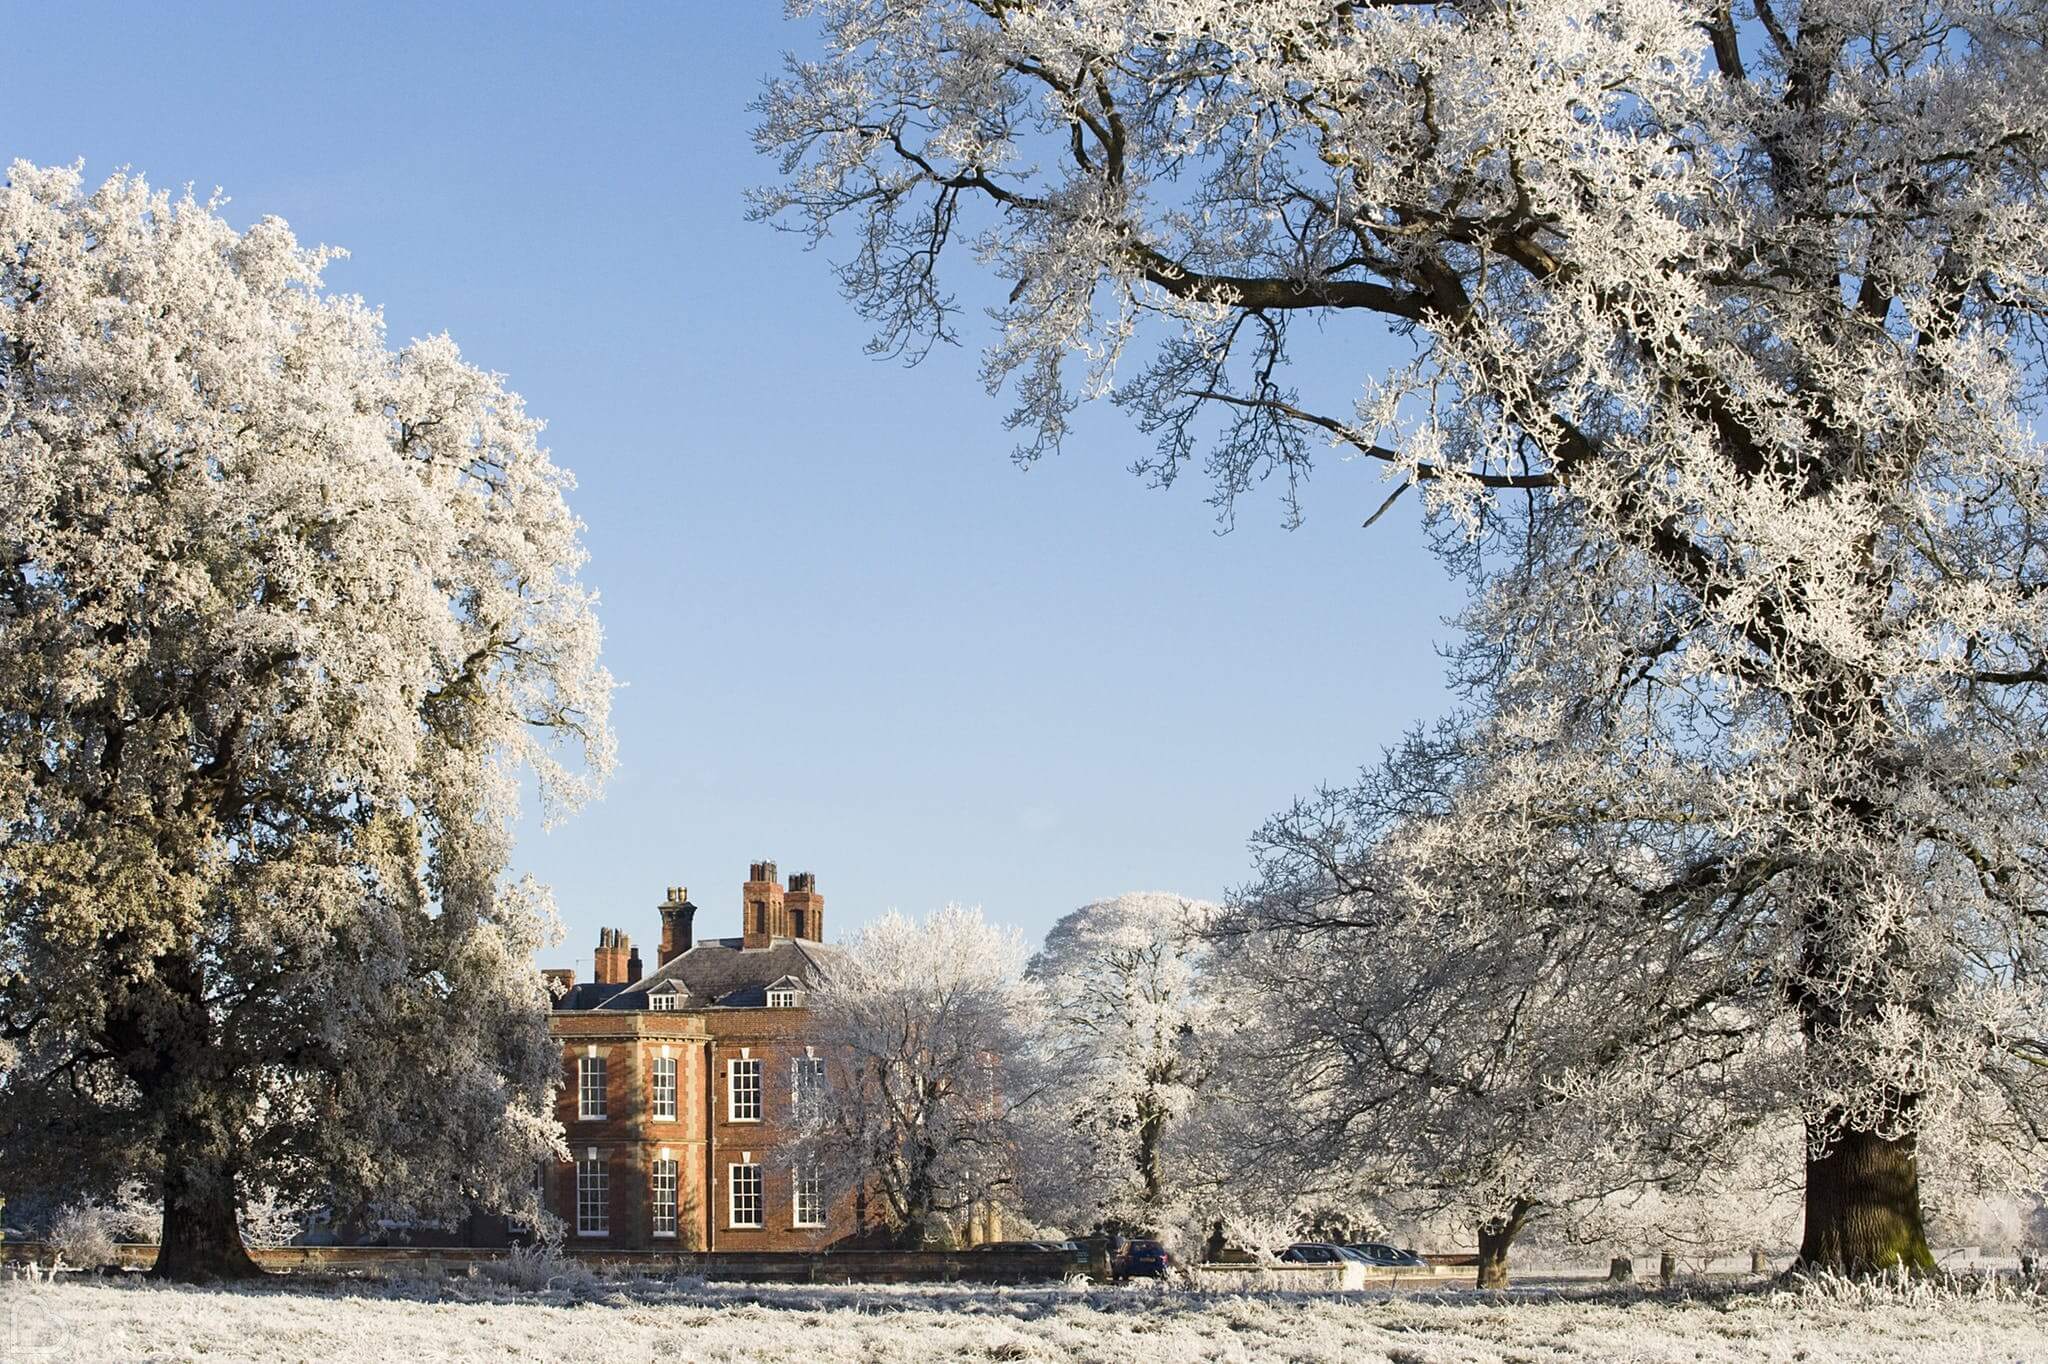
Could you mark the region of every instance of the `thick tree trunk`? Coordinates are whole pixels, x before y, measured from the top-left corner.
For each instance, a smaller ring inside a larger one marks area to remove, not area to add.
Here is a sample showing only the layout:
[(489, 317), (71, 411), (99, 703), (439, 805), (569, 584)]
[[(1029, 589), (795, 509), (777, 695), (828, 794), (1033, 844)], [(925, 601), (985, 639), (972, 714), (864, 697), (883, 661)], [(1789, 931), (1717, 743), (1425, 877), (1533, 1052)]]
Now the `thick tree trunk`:
[(152, 1273), (157, 1278), (185, 1282), (200, 1282), (257, 1277), (264, 1273), (248, 1254), (240, 1236), (234, 1175), (217, 1162), (172, 1144), (167, 1144), (163, 1182), (164, 1208), (160, 1249)]
[(1476, 1286), (1480, 1288), (1505, 1288), (1509, 1285), (1508, 1253), (1513, 1241), (1524, 1225), (1534, 1205), (1529, 1203), (1517, 1203), (1508, 1215), (1483, 1224), (1478, 1229), (1479, 1249)]
[[(1850, 1128), (1836, 1111), (1808, 1117), (1804, 1236), (1793, 1272), (1821, 1271), (1861, 1276), (1898, 1270), (1925, 1274), (1935, 1269), (1923, 1226), (1913, 1121), (1918, 1104), (1914, 1094), (1888, 1086), (1873, 1097), (1905, 1135), (1894, 1139)], [(1886, 998), (1866, 987), (1837, 996), (1836, 983), (1863, 969), (1858, 961), (1843, 962), (1836, 954), (1843, 927), (1828, 916), (1850, 914), (1839, 905), (1857, 905), (1854, 888), (1845, 884), (1836, 901), (1822, 901), (1811, 910), (1805, 928), (1799, 999), (1803, 1034), (1809, 1051), (1848, 1038), (1863, 1045), (1886, 1008), (1917, 1001)], [(1859, 806), (1850, 813), (1868, 823), (1876, 817)], [(1889, 941), (1882, 946), (1886, 956), (1897, 950)], [(1860, 932), (1862, 925), (1852, 919), (1849, 929)]]
[(904, 1249), (923, 1249), (930, 1240), (937, 1214), (937, 1193), (933, 1172), (937, 1159), (937, 1152), (928, 1141), (919, 1140), (911, 1157), (903, 1206), (902, 1222), (897, 1231), (897, 1244)]
[(1479, 1250), (1476, 1286), (1480, 1288), (1505, 1288), (1509, 1285), (1508, 1252), (1512, 1237), (1483, 1227), (1479, 1232)]
[(1933, 1272), (1935, 1265), (1925, 1237), (1920, 1203), (1916, 1151), (1912, 1137), (1891, 1140), (1870, 1133), (1837, 1133), (1823, 1156), (1807, 1159), (1805, 1236), (1795, 1269), (1862, 1275), (1900, 1269), (1913, 1273)]
[(1142, 1182), (1141, 1203), (1141, 1225), (1136, 1229), (1143, 1235), (1157, 1234), (1157, 1213), (1163, 1198), (1163, 1158), (1162, 1143), (1166, 1114), (1148, 1103), (1140, 1107), (1138, 1163)]

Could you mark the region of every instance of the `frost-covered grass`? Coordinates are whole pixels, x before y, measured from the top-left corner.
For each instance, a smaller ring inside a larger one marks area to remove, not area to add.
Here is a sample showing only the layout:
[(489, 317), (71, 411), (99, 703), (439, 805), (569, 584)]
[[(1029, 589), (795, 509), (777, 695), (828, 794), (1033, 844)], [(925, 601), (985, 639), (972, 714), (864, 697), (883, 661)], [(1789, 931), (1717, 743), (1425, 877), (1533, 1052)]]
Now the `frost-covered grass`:
[(2040, 1297), (1996, 1290), (1857, 1294), (1719, 1288), (1694, 1294), (1554, 1288), (1486, 1295), (1470, 1289), (1342, 1296), (1212, 1296), (1168, 1289), (734, 1286), (691, 1280), (584, 1278), (529, 1290), (478, 1273), (393, 1281), (293, 1278), (228, 1291), (162, 1287), (137, 1278), (0, 1283), (0, 1360), (407, 1361), (646, 1361), (913, 1364), (950, 1360), (1269, 1364), (1554, 1364), (1582, 1360), (1709, 1364), (1763, 1360), (1936, 1364), (2048, 1359), (2048, 1316)]

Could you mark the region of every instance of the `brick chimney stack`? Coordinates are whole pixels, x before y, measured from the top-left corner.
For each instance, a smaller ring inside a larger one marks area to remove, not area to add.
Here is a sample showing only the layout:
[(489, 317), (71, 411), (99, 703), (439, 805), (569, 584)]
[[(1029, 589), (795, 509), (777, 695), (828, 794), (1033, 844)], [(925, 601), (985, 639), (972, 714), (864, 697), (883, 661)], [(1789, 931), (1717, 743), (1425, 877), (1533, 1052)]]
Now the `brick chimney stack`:
[(824, 898), (817, 889), (815, 874), (810, 872), (792, 874), (784, 900), (790, 936), (797, 939), (817, 942), (823, 940)]
[(659, 908), (662, 927), (657, 967), (664, 965), (692, 947), (694, 918), (698, 908), (689, 901), (687, 887), (669, 887), (665, 900)]
[(776, 865), (772, 860), (751, 863), (749, 879), (743, 887), (743, 949), (766, 948), (776, 936), (789, 937), (783, 890), (780, 885)]
[(629, 936), (617, 928), (601, 929), (600, 940), (595, 956), (595, 981), (599, 984), (629, 984), (628, 972), (637, 953), (632, 951)]

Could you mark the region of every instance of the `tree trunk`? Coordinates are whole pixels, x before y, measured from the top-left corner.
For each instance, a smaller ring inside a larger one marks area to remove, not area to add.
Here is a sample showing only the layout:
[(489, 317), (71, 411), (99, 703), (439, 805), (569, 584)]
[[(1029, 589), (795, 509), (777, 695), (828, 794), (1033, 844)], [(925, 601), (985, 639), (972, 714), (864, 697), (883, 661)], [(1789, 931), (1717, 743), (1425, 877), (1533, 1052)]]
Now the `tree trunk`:
[(1508, 1253), (1514, 1239), (1524, 1225), (1535, 1204), (1518, 1201), (1508, 1215), (1483, 1224), (1478, 1229), (1479, 1250), (1476, 1287), (1481, 1288), (1505, 1288), (1509, 1286)]
[(928, 1140), (918, 1139), (910, 1161), (903, 1206), (905, 1215), (897, 1236), (898, 1247), (908, 1249), (925, 1249), (936, 1218), (937, 1194), (933, 1172), (937, 1159), (937, 1152)]
[(1863, 1275), (1898, 1269), (1913, 1273), (1931, 1273), (1935, 1267), (1925, 1236), (1920, 1203), (1916, 1151), (1912, 1137), (1892, 1140), (1864, 1132), (1839, 1132), (1823, 1156), (1807, 1159), (1805, 1231), (1796, 1269)]
[(1136, 1229), (1142, 1234), (1151, 1235), (1158, 1233), (1158, 1212), (1163, 1196), (1163, 1160), (1162, 1143), (1166, 1114), (1148, 1102), (1140, 1107), (1138, 1163), (1142, 1181), (1141, 1202), (1143, 1224)]
[(164, 1210), (160, 1248), (152, 1273), (153, 1277), (182, 1282), (201, 1282), (258, 1277), (263, 1273), (247, 1252), (240, 1235), (234, 1176), (224, 1165), (167, 1142), (163, 1180)]

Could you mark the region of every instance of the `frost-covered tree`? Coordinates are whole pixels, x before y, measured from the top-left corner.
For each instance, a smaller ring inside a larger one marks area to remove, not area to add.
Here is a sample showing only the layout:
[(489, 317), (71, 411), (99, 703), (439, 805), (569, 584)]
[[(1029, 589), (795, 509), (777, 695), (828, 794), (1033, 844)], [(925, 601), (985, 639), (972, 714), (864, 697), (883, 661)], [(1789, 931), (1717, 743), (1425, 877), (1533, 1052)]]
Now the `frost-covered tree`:
[[(1532, 806), (1601, 813), (1663, 848), (1694, 840), (1652, 898), (1721, 906), (1755, 932), (1758, 1016), (1795, 1024), (1807, 1058), (1794, 1084), (1808, 1125), (1806, 1262), (1849, 1269), (1930, 1264), (1918, 1209), (1921, 1154), (1979, 1164), (2002, 1180), (2032, 1169), (2044, 1061), (2038, 844), (2048, 653), (2042, 450), (2028, 424), (2048, 294), (2048, 63), (2039, 5), (1895, 0), (1502, 0), (1501, 4), (1308, 0), (816, 0), (825, 52), (768, 84), (756, 137), (786, 171), (757, 210), (819, 235), (851, 228), (841, 283), (893, 349), (951, 335), (955, 317), (937, 267), (956, 243), (1011, 285), (986, 373), (1015, 392), (1028, 455), (1057, 445), (1078, 397), (1110, 390), (1160, 442), (1150, 472), (1167, 479), (1204, 451), (1222, 504), (1275, 473), (1291, 499), (1319, 448), (1378, 465), (1473, 546), (1516, 541), (1524, 514), (1548, 536), (1499, 620), (1511, 722), (1589, 755), (1589, 779), (1531, 786)], [(1387, 333), (1409, 352), (1323, 392), (1330, 366), (1291, 367), (1297, 343), (1353, 356)]]
[(1028, 1051), (1039, 1022), (1038, 991), (1021, 977), (1025, 956), (1019, 935), (986, 922), (979, 908), (947, 905), (919, 921), (892, 911), (871, 922), (826, 964), (823, 983), (809, 995), (812, 1038), (828, 1062), (827, 1080), (798, 1108), (798, 1161), (820, 1168), (830, 1188), (863, 1188), (877, 1201), (897, 1242), (910, 1247), (957, 1239), (975, 1212), (1016, 1202), (1019, 1107), (1033, 1097)]
[[(1259, 874), (1218, 919), (1223, 1012), (1237, 1020), (1218, 1061), (1220, 1101), (1244, 1111), (1225, 1147), (1265, 1178), (1332, 1198), (1375, 1201), (1391, 1221), (1458, 1219), (1477, 1236), (1481, 1286), (1504, 1286), (1515, 1239), (1538, 1219), (1565, 1226), (1588, 1209), (1665, 1182), (1685, 1188), (1769, 1105), (1740, 1015), (1710, 1006), (1749, 970), (1746, 955), (1684, 915), (1627, 933), (1620, 926), (1642, 920), (1642, 880), (1659, 876), (1649, 856), (1612, 857), (1597, 829), (1515, 838), (1520, 782), (1473, 760), (1480, 746), (1449, 726), (1442, 737), (1412, 739), (1352, 788), (1324, 792), (1269, 822), (1254, 841)], [(1620, 879), (1622, 861), (1635, 863), (1635, 880)]]
[(1704, 1274), (1713, 1260), (1762, 1249), (1769, 1257), (1797, 1244), (1800, 1233), (1800, 1152), (1805, 1137), (1795, 1113), (1757, 1125), (1719, 1161), (1691, 1179), (1666, 1187), (1654, 1184), (1622, 1191), (1613, 1197), (1578, 1209), (1560, 1229), (1564, 1241), (1581, 1246), (1598, 1246), (1625, 1255), (1669, 1250)]
[(1045, 1024), (1039, 1043), (1046, 1065), (1044, 1092), (1034, 1122), (1044, 1135), (1027, 1200), (1046, 1219), (1083, 1228), (1109, 1222), (1155, 1234), (1183, 1216), (1189, 1190), (1175, 1172), (1177, 1124), (1196, 1100), (1204, 1072), (1198, 1041), (1214, 1007), (1202, 972), (1209, 948), (1202, 934), (1215, 906), (1170, 894), (1135, 892), (1080, 907), (1057, 921), (1026, 971), (1044, 993)]
[(438, 337), (390, 350), (377, 312), (321, 288), (327, 252), (303, 249), (274, 217), (237, 232), (214, 204), (169, 196), (126, 174), (87, 190), (78, 171), (14, 164), (0, 199), (0, 1033), (17, 1051), (0, 1078), (0, 1161), (9, 1186), (106, 1188), (146, 1170), (164, 1205), (159, 1273), (186, 1277), (251, 1271), (236, 1228), (238, 1190), (419, 1215), (530, 1199), (532, 1164), (559, 1143), (549, 1104), (556, 1067), (534, 955), (552, 920), (544, 891), (504, 877), (524, 770), (552, 812), (574, 804), (610, 765), (609, 691), (564, 472), (552, 464), (517, 396)]

